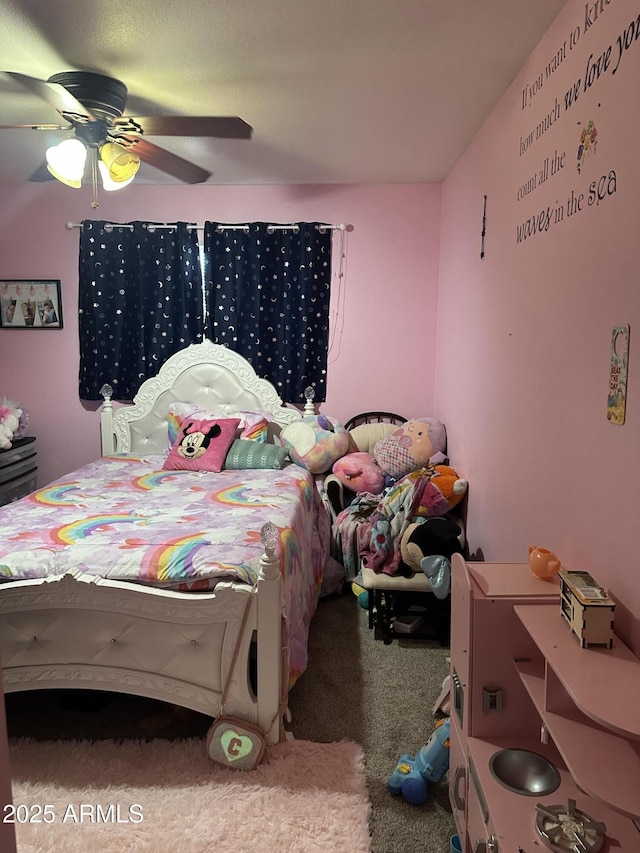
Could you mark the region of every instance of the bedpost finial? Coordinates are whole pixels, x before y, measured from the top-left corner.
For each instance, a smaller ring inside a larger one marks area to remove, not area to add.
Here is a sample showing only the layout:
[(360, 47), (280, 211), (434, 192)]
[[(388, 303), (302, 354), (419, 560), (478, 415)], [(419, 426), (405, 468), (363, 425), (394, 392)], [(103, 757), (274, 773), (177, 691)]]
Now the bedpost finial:
[(268, 554), (272, 554), (275, 550), (279, 533), (277, 526), (271, 522), (266, 522), (261, 529), (260, 534), (261, 543)]
[(305, 399), (304, 412), (305, 415), (315, 415), (315, 408), (314, 404), (315, 392), (314, 388), (311, 386), (307, 386), (304, 391), (304, 395)]
[(260, 568), (259, 577), (263, 580), (277, 580), (280, 576), (280, 569), (278, 560), (275, 551), (279, 535), (279, 530), (277, 526), (271, 522), (267, 522), (262, 527), (260, 533), (261, 542), (264, 549), (264, 553), (260, 559)]
[(111, 385), (106, 383), (101, 386), (100, 393), (105, 399), (111, 399), (113, 393), (113, 389)]

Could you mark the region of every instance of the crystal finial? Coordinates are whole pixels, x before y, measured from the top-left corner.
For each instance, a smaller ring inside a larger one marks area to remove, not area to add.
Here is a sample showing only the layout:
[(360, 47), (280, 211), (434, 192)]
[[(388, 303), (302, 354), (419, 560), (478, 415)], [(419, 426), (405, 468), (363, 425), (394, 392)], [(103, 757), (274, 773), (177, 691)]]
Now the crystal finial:
[(266, 552), (273, 552), (275, 549), (279, 533), (278, 527), (271, 522), (266, 522), (261, 529), (260, 536), (261, 542)]
[(315, 410), (314, 403), (315, 391), (312, 386), (307, 386), (304, 391), (305, 400), (304, 411), (305, 416), (310, 416), (315, 414)]

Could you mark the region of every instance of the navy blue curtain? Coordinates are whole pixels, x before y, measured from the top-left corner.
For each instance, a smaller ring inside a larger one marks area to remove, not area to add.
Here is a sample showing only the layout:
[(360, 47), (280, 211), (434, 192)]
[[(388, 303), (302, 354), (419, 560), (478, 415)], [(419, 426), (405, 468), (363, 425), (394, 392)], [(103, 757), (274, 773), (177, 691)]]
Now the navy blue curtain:
[(204, 325), (202, 283), (197, 231), (181, 222), (169, 228), (141, 222), (113, 224), (102, 221), (85, 221), (81, 227), (79, 270), (79, 334), (80, 350), (79, 395), (83, 400), (101, 400), (100, 389), (105, 382), (114, 388), (114, 399), (131, 400), (145, 379), (154, 376), (167, 358), (187, 345), (202, 341)]
[(207, 336), (244, 356), (260, 376), (271, 381), (285, 402), (304, 403), (304, 388), (314, 386), (316, 402), (325, 401), (328, 345), (332, 231), (319, 223), (297, 223), (288, 227), (269, 227), (269, 223), (257, 222), (240, 227), (225, 227), (223, 223), (206, 222), (204, 228), (205, 290), (208, 317)]

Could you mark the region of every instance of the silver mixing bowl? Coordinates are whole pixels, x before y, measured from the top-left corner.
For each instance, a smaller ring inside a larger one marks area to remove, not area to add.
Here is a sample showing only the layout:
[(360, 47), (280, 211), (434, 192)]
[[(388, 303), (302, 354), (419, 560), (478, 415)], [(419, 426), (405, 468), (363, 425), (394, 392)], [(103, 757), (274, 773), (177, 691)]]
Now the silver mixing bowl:
[(489, 764), (490, 770), (495, 779), (506, 788), (516, 793), (528, 796), (544, 796), (556, 790), (560, 784), (561, 779), (557, 769), (547, 759), (532, 751), (521, 749), (502, 749), (492, 755)]

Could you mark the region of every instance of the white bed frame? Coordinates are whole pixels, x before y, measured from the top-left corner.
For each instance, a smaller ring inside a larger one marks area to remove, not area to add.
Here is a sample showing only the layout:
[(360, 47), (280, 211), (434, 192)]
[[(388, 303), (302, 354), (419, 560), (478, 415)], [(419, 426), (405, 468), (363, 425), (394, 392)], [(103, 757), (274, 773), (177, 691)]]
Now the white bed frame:
[[(5, 692), (47, 688), (91, 688), (145, 696), (183, 706), (213, 717), (218, 715), (223, 688), (237, 642), (239, 652), (224, 712), (260, 724), (270, 744), (280, 740), (282, 719), (278, 719), (282, 693), (286, 688), (286, 642), (282, 624), (280, 570), (272, 549), (265, 547), (256, 593), (252, 596), (247, 627), (239, 638), (240, 625), (251, 588), (241, 583), (219, 583), (213, 593), (182, 593), (114, 581), (66, 576), (60, 579), (10, 582), (0, 585), (0, 638)], [(161, 453), (167, 446), (167, 414), (170, 403), (187, 400), (210, 410), (227, 403), (240, 410), (261, 410), (271, 412), (275, 430), (301, 418), (300, 410), (284, 406), (273, 385), (257, 376), (249, 362), (227, 348), (209, 341), (191, 345), (168, 359), (155, 378), (144, 381), (132, 404), (115, 407), (107, 393), (101, 415), (102, 453), (127, 452), (138, 454)], [(255, 637), (257, 692), (250, 677), (252, 642)]]

